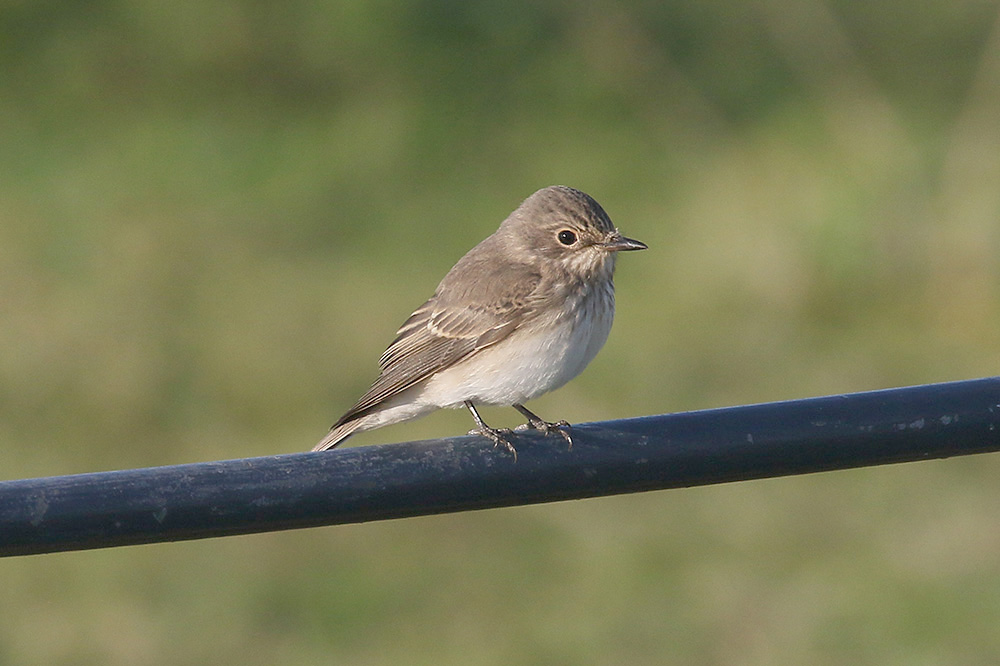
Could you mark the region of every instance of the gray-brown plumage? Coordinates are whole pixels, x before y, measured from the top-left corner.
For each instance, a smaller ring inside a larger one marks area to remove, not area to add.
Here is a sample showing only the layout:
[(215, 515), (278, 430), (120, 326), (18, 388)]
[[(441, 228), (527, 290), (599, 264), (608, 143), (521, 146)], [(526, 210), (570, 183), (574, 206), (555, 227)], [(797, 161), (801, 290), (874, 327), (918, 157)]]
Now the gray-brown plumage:
[(487, 427), (473, 407), (477, 404), (514, 406), (530, 419), (527, 426), (560, 433), (571, 443), (568, 433), (556, 427), (569, 424), (545, 422), (524, 408), (522, 403), (560, 386), (580, 372), (604, 344), (614, 313), (613, 270), (617, 251), (645, 249), (645, 244), (621, 236), (599, 204), (585, 193), (561, 185), (541, 189), (522, 203), (501, 225), (498, 230), (467, 253), (442, 280), (433, 296), (406, 320), (379, 361), (380, 375), (372, 386), (313, 450), (331, 449), (355, 432), (412, 419), (442, 407), (468, 406), (477, 424), (476, 432), (513, 451), (503, 431)]

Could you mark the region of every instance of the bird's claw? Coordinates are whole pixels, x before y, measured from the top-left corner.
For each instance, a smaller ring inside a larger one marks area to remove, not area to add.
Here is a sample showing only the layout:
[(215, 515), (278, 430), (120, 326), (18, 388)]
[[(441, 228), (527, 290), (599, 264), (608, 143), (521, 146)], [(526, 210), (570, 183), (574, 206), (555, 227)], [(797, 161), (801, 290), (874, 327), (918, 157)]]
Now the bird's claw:
[(530, 419), (528, 423), (517, 426), (514, 431), (525, 431), (531, 429), (536, 430), (546, 435), (553, 433), (557, 433), (563, 437), (566, 441), (569, 449), (572, 449), (573, 443), (572, 437), (567, 430), (571, 428), (571, 424), (565, 420), (561, 420), (556, 422), (548, 422), (541, 419)]
[(507, 435), (513, 434), (511, 430), (507, 428), (497, 429), (493, 428), (487, 427), (473, 429), (468, 432), (469, 435), (479, 435), (491, 440), (494, 444), (494, 448), (503, 448), (512, 454), (515, 463), (517, 460), (517, 451), (507, 438)]

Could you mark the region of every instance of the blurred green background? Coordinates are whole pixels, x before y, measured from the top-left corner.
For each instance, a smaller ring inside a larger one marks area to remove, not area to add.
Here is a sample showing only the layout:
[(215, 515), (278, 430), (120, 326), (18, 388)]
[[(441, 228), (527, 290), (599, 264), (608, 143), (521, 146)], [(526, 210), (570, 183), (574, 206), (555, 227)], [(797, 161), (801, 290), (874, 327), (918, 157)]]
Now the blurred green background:
[[(530, 405), (549, 418), (587, 421), (994, 375), (1000, 372), (1000, 34), (996, 2), (909, 1), (495, 2), (14, 2), (0, 8), (0, 423), (5, 479), (265, 455), (309, 449), (375, 377), (377, 358), (398, 326), (460, 256), (538, 187), (561, 182), (597, 197), (623, 231), (651, 246), (618, 262), (618, 318), (607, 347), (580, 379)], [(0, 664), (65, 664), (993, 664), (1000, 658), (1000, 466), (994, 455), (412, 520), (0, 561)], [(465, 433), (469, 415), (450, 411), (352, 439), (358, 445)], [(490, 423), (515, 425), (514, 410), (485, 410)]]

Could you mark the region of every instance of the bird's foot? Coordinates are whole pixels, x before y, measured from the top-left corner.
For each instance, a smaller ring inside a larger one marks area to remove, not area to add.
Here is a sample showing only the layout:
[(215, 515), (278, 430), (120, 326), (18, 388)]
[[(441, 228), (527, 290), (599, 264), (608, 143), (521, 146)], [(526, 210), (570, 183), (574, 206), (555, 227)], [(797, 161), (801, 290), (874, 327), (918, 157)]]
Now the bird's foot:
[(477, 426), (475, 429), (469, 431), (469, 435), (480, 435), (494, 442), (494, 448), (501, 447), (510, 452), (514, 458), (514, 462), (517, 462), (517, 452), (513, 446), (507, 438), (507, 436), (512, 434), (511, 429), (496, 429), (489, 426), (485, 423), (471, 401), (465, 401), (464, 404), (470, 412)]
[(572, 449), (573, 443), (571, 435), (567, 430), (571, 428), (571, 424), (565, 420), (561, 420), (556, 422), (547, 422), (525, 408), (521, 405), (514, 405), (524, 416), (528, 418), (528, 423), (519, 426), (514, 429), (518, 431), (533, 429), (547, 435), (554, 432), (559, 434), (566, 440), (569, 449)]
[(515, 462), (517, 462), (517, 451), (506, 436), (513, 434), (511, 430), (507, 428), (497, 429), (484, 425), (473, 429), (468, 432), (469, 435), (479, 435), (491, 440), (494, 444), (494, 448), (503, 448), (512, 454)]

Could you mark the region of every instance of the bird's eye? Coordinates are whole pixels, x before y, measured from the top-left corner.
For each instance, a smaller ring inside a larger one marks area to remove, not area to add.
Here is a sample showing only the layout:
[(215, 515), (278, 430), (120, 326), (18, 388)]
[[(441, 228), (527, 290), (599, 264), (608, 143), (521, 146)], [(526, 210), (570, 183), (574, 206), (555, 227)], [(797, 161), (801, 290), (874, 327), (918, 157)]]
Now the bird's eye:
[(573, 231), (566, 229), (560, 231), (557, 235), (557, 237), (560, 243), (567, 246), (573, 245), (577, 240), (577, 235)]

